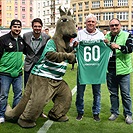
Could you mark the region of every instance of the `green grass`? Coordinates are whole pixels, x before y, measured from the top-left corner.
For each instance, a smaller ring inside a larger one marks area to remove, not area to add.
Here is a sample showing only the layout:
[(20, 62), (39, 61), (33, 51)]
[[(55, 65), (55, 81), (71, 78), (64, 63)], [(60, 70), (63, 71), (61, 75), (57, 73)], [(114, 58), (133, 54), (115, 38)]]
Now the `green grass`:
[[(122, 109), (121, 98), (120, 101), (120, 114), (117, 120), (112, 122), (113, 121), (109, 121), (108, 118), (110, 115), (110, 106), (109, 93), (105, 83), (104, 85), (103, 83), (101, 90), (101, 111), (100, 115), (101, 121), (99, 122), (95, 122), (92, 117), (92, 109), (91, 111), (92, 105), (92, 101), (93, 99), (92, 94), (91, 85), (87, 85), (85, 93), (84, 101), (85, 99), (85, 105), (84, 110), (85, 108), (85, 113), (82, 121), (76, 121), (76, 119), (75, 119), (77, 115), (75, 104), (76, 95), (73, 96), (72, 104), (70, 109), (67, 115), (69, 116), (69, 121), (64, 123), (54, 122), (52, 126), (50, 128), (47, 133), (132, 133), (133, 131), (133, 124), (131, 125), (127, 125), (124, 121), (123, 112), (122, 114), (123, 107)], [(36, 122), (37, 126), (34, 128), (28, 129), (24, 129), (20, 127), (16, 124), (14, 124), (7, 122), (3, 124), (0, 124), (0, 133), (37, 133), (37, 132), (43, 125), (46, 120), (48, 119), (38, 118)], [(64, 77), (64, 78), (67, 82), (69, 85), (71, 89), (76, 85), (76, 69), (73, 71), (69, 70), (71, 69), (71, 65), (69, 65), (65, 76)], [(51, 102), (44, 108), (44, 112), (47, 114), (53, 104)], [(131, 89), (132, 103), (133, 101), (133, 74), (131, 74)], [(12, 95), (13, 97), (12, 90), (10, 91), (9, 100), (10, 105), (12, 102)]]

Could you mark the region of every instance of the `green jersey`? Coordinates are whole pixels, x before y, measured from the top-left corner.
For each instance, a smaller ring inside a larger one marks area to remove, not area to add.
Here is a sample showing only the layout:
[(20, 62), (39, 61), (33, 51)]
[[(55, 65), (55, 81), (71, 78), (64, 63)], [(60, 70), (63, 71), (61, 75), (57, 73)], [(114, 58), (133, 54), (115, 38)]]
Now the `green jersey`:
[(79, 44), (77, 49), (77, 53), (78, 69), (78, 73), (79, 83), (82, 84), (98, 84), (105, 83), (106, 81), (106, 77), (107, 67), (111, 51), (111, 49), (101, 40), (95, 40), (91, 41), (83, 41), (79, 42)]

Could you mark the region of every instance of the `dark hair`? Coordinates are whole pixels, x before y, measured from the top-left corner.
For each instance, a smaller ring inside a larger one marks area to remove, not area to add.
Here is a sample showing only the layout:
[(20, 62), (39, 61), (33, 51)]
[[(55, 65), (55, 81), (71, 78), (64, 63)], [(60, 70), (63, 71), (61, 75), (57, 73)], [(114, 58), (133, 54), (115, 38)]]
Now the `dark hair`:
[(34, 24), (34, 22), (37, 22), (41, 24), (42, 27), (43, 25), (42, 20), (39, 18), (35, 18), (34, 20), (33, 18), (32, 24), (32, 28)]
[(21, 21), (17, 19), (13, 19), (11, 22), (10, 26), (10, 30), (12, 26), (15, 25), (20, 25), (22, 28), (22, 24)]

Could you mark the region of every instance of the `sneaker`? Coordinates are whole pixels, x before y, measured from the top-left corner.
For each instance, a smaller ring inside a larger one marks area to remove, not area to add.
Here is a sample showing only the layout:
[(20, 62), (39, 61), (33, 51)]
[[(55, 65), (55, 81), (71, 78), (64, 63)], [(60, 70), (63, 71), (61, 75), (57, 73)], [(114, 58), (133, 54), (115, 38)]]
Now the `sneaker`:
[(125, 119), (125, 122), (128, 124), (132, 124), (133, 123), (132, 116), (127, 115)]
[(78, 114), (78, 117), (77, 115), (76, 120), (80, 121), (81, 119), (82, 121), (83, 115), (84, 114)]
[(43, 112), (40, 116), (40, 117), (45, 118), (47, 118), (47, 114), (46, 116)]
[(111, 116), (109, 118), (110, 121), (114, 121), (118, 116), (114, 114), (111, 114)]
[(100, 121), (99, 114), (93, 114), (93, 119), (96, 121)]
[(0, 123), (4, 123), (5, 121), (5, 120), (2, 116), (0, 119)]

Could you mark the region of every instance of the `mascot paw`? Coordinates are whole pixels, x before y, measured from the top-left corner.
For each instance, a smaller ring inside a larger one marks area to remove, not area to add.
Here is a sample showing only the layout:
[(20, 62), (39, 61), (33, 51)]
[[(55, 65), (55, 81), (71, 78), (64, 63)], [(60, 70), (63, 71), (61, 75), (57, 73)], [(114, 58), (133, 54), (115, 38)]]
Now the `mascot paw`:
[(61, 117), (58, 119), (51, 117), (53, 116), (48, 115), (48, 118), (53, 121), (60, 122), (65, 122), (69, 120), (69, 118), (65, 115)]
[(62, 116), (62, 117), (58, 119), (58, 122), (65, 122), (69, 120), (69, 118), (65, 115), (66, 116)]
[(13, 117), (15, 116), (13, 115), (11, 106), (8, 104), (6, 108), (5, 117), (6, 121), (13, 122), (11, 123), (16, 123), (18, 119), (17, 117)]
[(32, 128), (36, 126), (36, 123), (32, 121), (26, 121), (19, 118), (18, 121), (19, 126), (21, 126), (23, 128)]
[(72, 51), (71, 53), (68, 53), (68, 62), (71, 64), (75, 62), (76, 58), (75, 59), (75, 55)]

